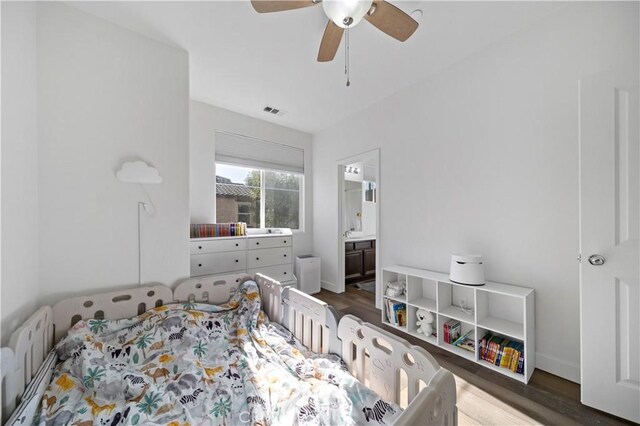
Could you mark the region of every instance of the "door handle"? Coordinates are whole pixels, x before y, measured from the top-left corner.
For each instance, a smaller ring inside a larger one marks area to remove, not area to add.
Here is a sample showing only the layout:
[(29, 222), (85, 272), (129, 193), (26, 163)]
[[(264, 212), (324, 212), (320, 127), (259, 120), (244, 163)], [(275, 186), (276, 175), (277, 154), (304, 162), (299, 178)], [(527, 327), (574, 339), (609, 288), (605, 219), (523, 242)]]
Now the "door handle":
[(596, 254), (592, 254), (594, 255), (589, 256), (588, 260), (590, 264), (596, 266), (600, 266), (604, 264), (606, 260), (603, 255)]

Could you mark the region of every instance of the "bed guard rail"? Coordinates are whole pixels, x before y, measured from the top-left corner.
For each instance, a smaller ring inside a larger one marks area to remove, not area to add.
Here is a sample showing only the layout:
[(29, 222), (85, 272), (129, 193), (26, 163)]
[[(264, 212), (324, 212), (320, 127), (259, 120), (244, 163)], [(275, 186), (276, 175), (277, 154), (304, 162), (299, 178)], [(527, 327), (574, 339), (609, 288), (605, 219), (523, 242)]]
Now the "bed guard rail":
[(457, 425), (456, 390), (455, 381), (451, 372), (440, 367), (435, 358), (423, 348), (409, 344), (405, 339), (363, 321), (352, 315), (346, 315), (341, 318), (338, 328), (338, 336), (342, 343), (342, 357), (352, 374), (360, 381), (384, 398), (395, 402), (406, 409), (396, 421), (397, 425)]
[(295, 337), (311, 350), (317, 353), (331, 353), (341, 355), (341, 346), (337, 338), (338, 320), (336, 311), (329, 305), (294, 288), (284, 285), (261, 274), (256, 274), (255, 279), (261, 290), (263, 309), (272, 321), (278, 322), (292, 332)]
[(44, 306), (39, 309), (13, 333), (10, 339), (8, 348), (1, 348), (1, 364), (2, 392), (0, 397), (2, 410), (2, 419), (3, 423), (13, 413), (14, 420), (12, 424), (23, 424), (28, 420), (32, 419), (39, 403), (39, 398), (23, 409), (19, 416), (13, 411), (25, 394), (29, 384), (34, 392), (43, 393), (53, 370), (43, 371), (38, 380), (34, 380), (39, 368), (47, 356), (53, 345), (53, 312), (50, 306)]

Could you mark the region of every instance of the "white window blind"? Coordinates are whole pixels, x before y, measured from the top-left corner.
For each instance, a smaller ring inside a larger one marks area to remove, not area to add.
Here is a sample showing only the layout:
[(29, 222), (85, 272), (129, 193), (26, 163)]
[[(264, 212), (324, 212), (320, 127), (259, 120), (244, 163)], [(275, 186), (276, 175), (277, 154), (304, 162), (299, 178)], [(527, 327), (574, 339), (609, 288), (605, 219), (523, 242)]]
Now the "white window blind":
[(215, 131), (215, 148), (216, 162), (226, 163), (262, 169), (293, 172), (296, 173), (304, 173), (304, 150), (282, 144), (235, 134), (219, 131)]

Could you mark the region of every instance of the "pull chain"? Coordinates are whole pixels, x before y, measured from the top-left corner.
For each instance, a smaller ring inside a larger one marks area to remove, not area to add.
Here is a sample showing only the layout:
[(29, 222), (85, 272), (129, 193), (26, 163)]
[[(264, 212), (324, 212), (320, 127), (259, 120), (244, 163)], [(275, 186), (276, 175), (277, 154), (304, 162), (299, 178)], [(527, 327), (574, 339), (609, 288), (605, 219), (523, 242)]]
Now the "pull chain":
[(349, 39), (350, 27), (347, 23), (346, 27), (345, 36), (345, 74), (347, 78), (346, 81), (346, 86), (349, 87), (350, 85), (350, 80), (349, 59), (349, 49), (350, 41)]

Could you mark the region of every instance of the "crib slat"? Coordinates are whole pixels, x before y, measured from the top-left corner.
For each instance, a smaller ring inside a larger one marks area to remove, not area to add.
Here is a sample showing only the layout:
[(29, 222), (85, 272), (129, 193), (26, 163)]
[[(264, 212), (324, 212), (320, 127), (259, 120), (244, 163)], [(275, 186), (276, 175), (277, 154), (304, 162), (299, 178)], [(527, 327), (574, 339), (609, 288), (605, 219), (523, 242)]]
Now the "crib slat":
[(316, 353), (319, 353), (320, 349), (320, 337), (321, 329), (317, 324), (313, 323), (312, 324), (311, 329), (312, 333), (311, 338), (311, 350)]
[(356, 371), (356, 378), (360, 381), (364, 383), (365, 378), (364, 373), (365, 359), (365, 355), (364, 348), (357, 346), (356, 349), (356, 357), (355, 361)]
[(414, 399), (418, 392), (419, 382), (418, 380), (412, 380), (408, 378), (408, 400), (406, 401), (411, 401)]
[(290, 320), (291, 324), (294, 327), (290, 330), (297, 338), (299, 335), (300, 331), (298, 327), (298, 319), (297, 315), (298, 315), (297, 311), (292, 307), (294, 306), (290, 306), (289, 313)]
[(291, 307), (290, 305), (286, 305), (282, 308), (285, 312), (284, 317), (287, 318), (287, 322), (285, 326), (286, 326), (289, 331), (294, 335), (295, 335), (295, 312)]
[(352, 351), (351, 353), (352, 347), (351, 342), (346, 341), (348, 340), (343, 340), (341, 352), (342, 352), (342, 358), (346, 365), (349, 372), (353, 372), (353, 364), (352, 360), (353, 358)]
[(295, 312), (295, 324), (296, 322), (295, 331), (295, 335), (298, 340), (302, 341), (303, 335), (303, 316), (301, 312)]
[(303, 334), (303, 343), (307, 348), (311, 348), (312, 326), (312, 319), (308, 316), (304, 318), (303, 325), (304, 329)]
[(330, 341), (329, 331), (327, 327), (321, 327), (322, 339), (320, 352), (324, 354), (329, 353), (329, 345)]

